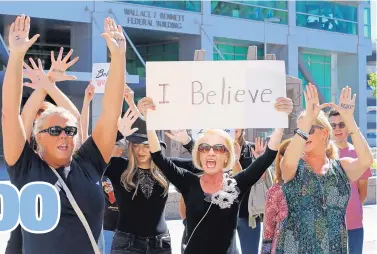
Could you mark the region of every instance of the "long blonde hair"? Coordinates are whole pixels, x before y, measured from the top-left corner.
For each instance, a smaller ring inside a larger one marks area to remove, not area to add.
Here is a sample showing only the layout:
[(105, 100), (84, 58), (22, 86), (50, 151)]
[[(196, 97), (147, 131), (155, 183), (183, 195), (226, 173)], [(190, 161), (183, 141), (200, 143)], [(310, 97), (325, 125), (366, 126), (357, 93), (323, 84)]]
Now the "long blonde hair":
[[(330, 159), (337, 159), (338, 157), (338, 150), (334, 143), (331, 140), (332, 128), (330, 123), (327, 117), (323, 111), (321, 110), (318, 115), (313, 124), (319, 126), (320, 126), (327, 130), (327, 138), (326, 143), (327, 141), (326, 156)], [(303, 111), (298, 118), (299, 119), (305, 115), (305, 111)]]
[(207, 129), (209, 130), (205, 130), (198, 140), (195, 143), (192, 152), (192, 160), (195, 167), (202, 170), (202, 166), (200, 160), (199, 152), (198, 149), (200, 144), (201, 144), (204, 137), (209, 134), (217, 135), (224, 138), (225, 140), (225, 144), (224, 144), (227, 149), (229, 153), (229, 157), (226, 165), (225, 166), (226, 169), (231, 169), (234, 167), (235, 161), (235, 152), (233, 142), (234, 142), (230, 135), (226, 132), (224, 130), (218, 129)]
[(286, 139), (280, 144), (276, 158), (274, 174), (274, 184), (279, 184), (277, 183), (283, 182), (282, 175), (282, 171), (280, 165), (281, 161), (283, 158), (286, 150), (292, 139)]
[[(122, 174), (121, 177), (121, 182), (125, 189), (130, 192), (134, 190), (133, 198), (136, 196), (139, 185), (139, 184), (138, 180), (136, 183), (134, 182), (138, 169), (137, 159), (136, 159), (134, 150), (133, 143), (129, 142), (128, 147), (128, 165), (126, 169)], [(169, 184), (168, 182), (158, 167), (154, 164), (153, 160), (151, 160), (150, 167), (150, 171), (155, 180), (164, 188), (164, 191), (163, 196), (166, 196), (168, 194)]]

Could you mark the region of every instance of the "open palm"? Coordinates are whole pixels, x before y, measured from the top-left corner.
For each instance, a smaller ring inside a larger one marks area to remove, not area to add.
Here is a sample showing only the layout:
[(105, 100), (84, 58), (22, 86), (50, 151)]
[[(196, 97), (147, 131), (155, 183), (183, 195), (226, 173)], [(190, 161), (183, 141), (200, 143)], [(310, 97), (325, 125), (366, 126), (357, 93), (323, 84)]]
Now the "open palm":
[(117, 53), (125, 53), (126, 49), (126, 40), (124, 35), (123, 34), (122, 28), (120, 25), (116, 25), (114, 20), (110, 18), (106, 18), (104, 21), (104, 30), (105, 32), (101, 34), (105, 39), (108, 47), (110, 51), (112, 54)]
[(171, 130), (169, 134), (169, 132), (165, 132), (165, 135), (169, 137), (171, 139), (182, 144), (187, 144), (190, 139), (190, 138), (186, 130)]
[(132, 135), (132, 134), (138, 130), (138, 128), (135, 128), (131, 129), (132, 126), (139, 116), (139, 112), (130, 108), (129, 108), (124, 115), (118, 122), (118, 129), (121, 134), (125, 137)]
[(356, 95), (355, 93), (352, 97), (352, 90), (351, 88), (347, 86), (348, 87), (343, 88), (341, 92), (340, 97), (339, 105), (332, 103), (329, 104), (331, 107), (336, 109), (343, 118), (352, 117), (353, 117), (355, 108)]
[(318, 116), (320, 111), (324, 108), (329, 106), (329, 103), (319, 104), (319, 99), (318, 92), (316, 87), (310, 83), (309, 83), (307, 87), (306, 86), (306, 91), (304, 91), (304, 95), (306, 104), (306, 108), (305, 112), (307, 117), (313, 120)]
[(30, 79), (31, 82), (27, 82), (23, 84), (34, 89), (43, 88), (48, 88), (46, 87), (50, 85), (54, 82), (51, 82), (45, 72), (44, 72), (42, 64), (40, 59), (38, 59), (38, 67), (32, 58), (29, 58), (29, 60), (33, 68), (32, 68), (27, 64), (24, 61), (23, 65), (25, 69), (24, 73), (26, 77)]
[(251, 152), (255, 158), (257, 158), (264, 154), (265, 151), (267, 146), (267, 142), (265, 143), (263, 139), (259, 137), (255, 139), (255, 148), (251, 147), (250, 146)]
[(55, 82), (70, 80), (74, 80), (78, 79), (74, 76), (72, 76), (66, 75), (66, 70), (78, 61), (79, 57), (75, 57), (72, 61), (68, 62), (73, 52), (72, 48), (64, 58), (63, 59), (63, 48), (61, 48), (58, 56), (56, 60), (54, 57), (54, 53), (55, 52), (51, 51), (51, 66), (48, 75), (51, 80)]
[(38, 38), (39, 34), (35, 35), (30, 39), (29, 40), (30, 24), (30, 17), (26, 17), (22, 13), (22, 15), (17, 17), (15, 22), (12, 23), (9, 32), (9, 48), (11, 52), (20, 53), (26, 53), (28, 49), (32, 46)]

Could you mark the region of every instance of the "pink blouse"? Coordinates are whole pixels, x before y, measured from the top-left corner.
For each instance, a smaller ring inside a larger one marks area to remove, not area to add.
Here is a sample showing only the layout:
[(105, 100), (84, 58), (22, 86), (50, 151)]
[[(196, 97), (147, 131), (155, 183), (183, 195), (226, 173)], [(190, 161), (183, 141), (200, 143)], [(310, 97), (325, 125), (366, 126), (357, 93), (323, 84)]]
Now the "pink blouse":
[(268, 190), (267, 195), (267, 200), (265, 209), (264, 220), (263, 224), (264, 228), (263, 241), (269, 240), (272, 241), (272, 245), (271, 254), (275, 253), (276, 246), (276, 242), (278, 237), (280, 224), (286, 217), (288, 213), (288, 209), (287, 206), (281, 185), (275, 184)]

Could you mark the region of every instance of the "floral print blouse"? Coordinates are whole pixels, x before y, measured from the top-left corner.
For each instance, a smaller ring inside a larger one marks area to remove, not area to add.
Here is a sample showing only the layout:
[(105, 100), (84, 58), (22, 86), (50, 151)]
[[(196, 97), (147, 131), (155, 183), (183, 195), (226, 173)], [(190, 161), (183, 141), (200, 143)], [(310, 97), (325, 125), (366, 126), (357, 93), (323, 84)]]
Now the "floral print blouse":
[(330, 168), (323, 176), (317, 175), (312, 169), (304, 160), (300, 160), (295, 178), (282, 186), (288, 207), (288, 216), (281, 224), (278, 239), (276, 245), (276, 254), (335, 254), (339, 254), (348, 253), (347, 239), (347, 230), (345, 220), (346, 209), (350, 195), (350, 183), (339, 161), (330, 160)]
[(268, 190), (267, 195), (267, 199), (265, 209), (264, 222), (263, 220), (264, 227), (262, 253), (265, 254), (269, 253), (274, 254), (275, 252), (276, 244), (279, 233), (280, 224), (287, 216), (288, 210), (281, 184), (275, 184)]

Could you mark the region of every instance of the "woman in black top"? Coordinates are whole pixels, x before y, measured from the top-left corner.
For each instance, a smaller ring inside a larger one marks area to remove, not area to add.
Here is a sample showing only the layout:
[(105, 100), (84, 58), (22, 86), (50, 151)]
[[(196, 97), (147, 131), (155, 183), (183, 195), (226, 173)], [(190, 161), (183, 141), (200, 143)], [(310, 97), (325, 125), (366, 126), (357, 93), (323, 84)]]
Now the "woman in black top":
[[(189, 238), (185, 253), (200, 254), (214, 253), (218, 254), (227, 253), (238, 253), (236, 246), (235, 235), (240, 200), (245, 192), (258, 180), (274, 160), (283, 134), (282, 128), (275, 130), (269, 142), (266, 152), (246, 169), (232, 177), (222, 172), (228, 168), (232, 168), (235, 162), (239, 163), (234, 154), (233, 141), (225, 131), (212, 129), (205, 132), (201, 138), (196, 141), (193, 151), (193, 162), (196, 168), (202, 169), (204, 173), (200, 177), (184, 169), (178, 167), (169, 159), (162, 154), (160, 145), (155, 131), (148, 131), (148, 139), (153, 161), (162, 171), (170, 182), (177, 187), (182, 194), (186, 203), (187, 225)], [(290, 113), (293, 107), (290, 99), (279, 98), (275, 106), (278, 111)], [(153, 102), (149, 97), (144, 100), (145, 108), (153, 110), (156, 108)]]
[[(128, 150), (128, 158), (116, 157), (111, 158), (109, 165), (106, 170), (104, 175), (109, 178), (112, 183), (119, 211), (119, 217), (111, 249), (111, 254), (144, 253), (171, 253), (171, 241), (166, 222), (164, 212), (165, 206), (168, 196), (169, 183), (157, 165), (152, 162), (146, 132), (146, 122), (139, 117), (132, 127), (138, 130), (130, 136), (132, 120), (119, 125), (119, 131), (125, 136), (129, 143)], [(194, 167), (190, 159), (186, 159), (174, 158), (173, 161), (179, 166), (194, 171)], [(138, 110), (131, 99), (127, 101), (134, 111)], [(158, 142), (166, 149), (166, 144), (161, 141)]]

